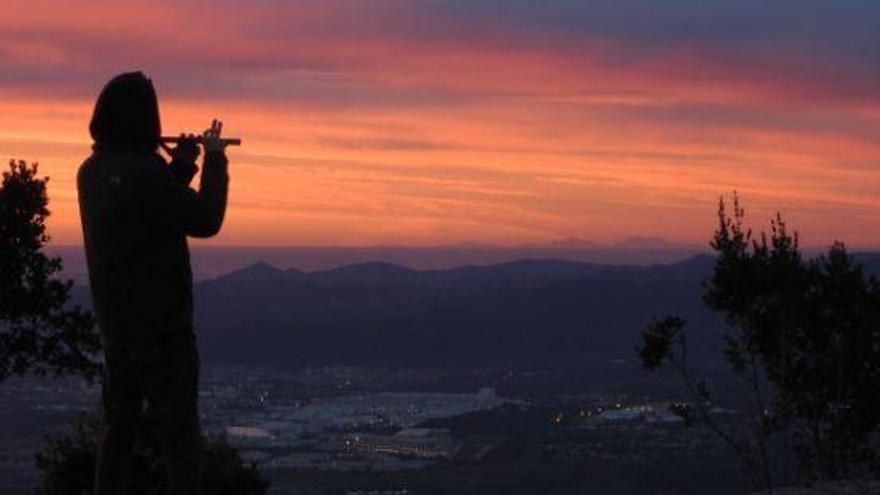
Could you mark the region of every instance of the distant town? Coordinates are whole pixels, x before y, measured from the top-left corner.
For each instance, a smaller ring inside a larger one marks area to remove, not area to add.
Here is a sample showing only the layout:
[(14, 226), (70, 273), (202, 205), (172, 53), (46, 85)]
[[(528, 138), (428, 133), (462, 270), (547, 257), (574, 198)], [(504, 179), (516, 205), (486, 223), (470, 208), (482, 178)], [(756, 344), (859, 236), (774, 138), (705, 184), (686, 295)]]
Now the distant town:
[[(716, 476), (733, 476), (730, 494), (736, 491), (737, 464), (708, 430), (699, 425), (689, 427), (668, 407), (679, 398), (615, 393), (597, 394), (555, 394), (552, 381), (571, 379), (551, 370), (464, 371), (460, 372), (339, 366), (309, 368), (296, 373), (241, 366), (221, 366), (208, 369), (199, 395), (206, 434), (225, 435), (247, 461), (257, 463), (272, 482), (271, 494), (335, 494), (512, 493), (510, 489), (541, 483), (602, 486), (603, 493), (626, 493), (626, 476), (656, 477), (655, 483), (669, 482), (670, 488), (697, 487)], [(32, 460), (44, 431), (61, 431), (74, 411), (94, 412), (99, 396), (97, 388), (73, 380), (55, 381), (30, 378), (11, 380), (1, 390), (0, 413), (4, 426), (0, 451), (0, 479), (4, 480), (3, 493), (28, 493), (39, 480)], [(687, 477), (680, 475), (692, 467), (698, 461), (704, 474)], [(543, 393), (530, 393), (528, 382), (544, 382)], [(715, 415), (736, 414), (716, 407)], [(718, 463), (705, 463), (707, 457), (717, 457)]]

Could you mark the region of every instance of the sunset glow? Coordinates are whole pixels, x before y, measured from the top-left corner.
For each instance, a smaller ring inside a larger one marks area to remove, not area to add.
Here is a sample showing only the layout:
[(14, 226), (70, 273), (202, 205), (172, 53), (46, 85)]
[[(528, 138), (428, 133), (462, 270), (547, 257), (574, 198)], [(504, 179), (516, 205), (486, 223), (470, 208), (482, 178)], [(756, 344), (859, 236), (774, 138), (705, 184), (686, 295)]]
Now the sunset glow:
[(231, 166), (230, 206), (224, 231), (211, 243), (229, 245), (446, 245), (467, 241), (503, 244), (551, 241), (572, 236), (608, 244), (630, 236), (652, 236), (703, 245), (712, 233), (717, 198), (737, 189), (754, 223), (760, 226), (778, 209), (810, 244), (827, 244), (837, 238), (859, 248), (880, 247), (880, 4), (868, 2), (750, 2), (631, 1), (613, 2), (498, 0), (360, 0), (74, 2), (34, 0), (0, 3), (0, 158), (36, 161), (50, 178), (51, 234), (57, 244), (80, 244), (75, 185), (75, 170), (91, 150), (87, 127), (94, 100), (104, 83), (120, 71), (143, 70), (157, 85), (165, 134), (203, 130), (214, 116), (226, 121), (225, 133), (244, 139), (244, 147), (229, 150)]

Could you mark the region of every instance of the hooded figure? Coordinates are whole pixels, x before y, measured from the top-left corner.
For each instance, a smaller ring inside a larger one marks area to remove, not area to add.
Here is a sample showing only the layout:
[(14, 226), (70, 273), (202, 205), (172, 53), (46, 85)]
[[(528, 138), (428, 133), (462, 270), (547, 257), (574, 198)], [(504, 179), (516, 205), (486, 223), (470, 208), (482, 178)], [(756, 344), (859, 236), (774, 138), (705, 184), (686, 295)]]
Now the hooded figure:
[(97, 101), (89, 128), (91, 136), (97, 149), (110, 150), (128, 150), (133, 152), (154, 153), (158, 148), (161, 129), (157, 97), (152, 82), (140, 72), (133, 72), (119, 75), (112, 79), (104, 88)]
[(207, 237), (217, 234), (223, 221), (228, 190), (227, 161), (222, 146), (217, 146), (206, 132), (206, 151), (198, 192), (188, 186), (197, 169), (198, 146), (191, 140), (170, 151), (173, 159), (170, 165), (157, 153), (161, 131), (157, 98), (151, 81), (140, 72), (124, 73), (112, 79), (100, 93), (90, 125), (94, 151), (79, 168), (77, 180), (81, 218), (95, 314), (102, 336), (105, 358), (103, 389), (103, 424), (95, 481), (95, 494), (104, 495), (126, 493), (127, 464), (145, 400), (159, 420), (159, 431), (173, 495), (198, 493), (199, 478), (200, 434), (197, 405), (198, 359), (193, 326), (192, 278), (186, 236)]

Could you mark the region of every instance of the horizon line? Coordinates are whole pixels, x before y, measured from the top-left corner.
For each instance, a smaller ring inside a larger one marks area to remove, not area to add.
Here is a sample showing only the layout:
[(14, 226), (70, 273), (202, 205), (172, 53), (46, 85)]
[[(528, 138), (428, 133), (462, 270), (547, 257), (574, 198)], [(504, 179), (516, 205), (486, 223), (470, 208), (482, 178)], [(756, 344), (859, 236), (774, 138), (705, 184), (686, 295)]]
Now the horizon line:
[[(318, 244), (312, 245), (281, 244), (263, 245), (232, 244), (228, 245), (207, 244), (202, 242), (190, 243), (190, 249), (207, 250), (242, 249), (348, 249), (356, 250), (385, 249), (429, 250), (434, 249), (461, 250), (506, 250), (529, 249), (555, 251), (611, 251), (654, 252), (689, 251), (709, 253), (713, 250), (707, 243), (703, 245), (693, 244), (671, 244), (667, 246), (624, 246), (597, 243), (593, 245), (571, 246), (548, 244), (519, 244), (513, 245), (473, 243), (475, 244), (421, 245), (389, 244), (339, 245)], [(850, 253), (867, 252), (880, 252), (880, 246), (852, 246), (844, 244)], [(833, 243), (799, 246), (802, 251), (826, 250), (831, 247)], [(45, 247), (51, 249), (83, 248), (84, 244), (55, 244), (47, 243)]]

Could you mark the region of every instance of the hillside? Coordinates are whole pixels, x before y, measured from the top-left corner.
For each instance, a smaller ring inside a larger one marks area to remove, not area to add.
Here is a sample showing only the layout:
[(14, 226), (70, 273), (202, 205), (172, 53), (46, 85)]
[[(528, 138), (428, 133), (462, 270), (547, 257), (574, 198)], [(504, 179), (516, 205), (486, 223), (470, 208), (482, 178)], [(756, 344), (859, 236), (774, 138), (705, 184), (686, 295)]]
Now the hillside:
[[(676, 264), (646, 267), (590, 264), (551, 259), (517, 261), (496, 265), (420, 271), (385, 263), (369, 263), (307, 273), (296, 270), (283, 270), (261, 263), (197, 285), (197, 320), (206, 360), (256, 362), (292, 366), (323, 364), (397, 365), (442, 367), (512, 365), (571, 365), (595, 355), (631, 357), (640, 332), (653, 315), (677, 312), (688, 315), (698, 326), (719, 327), (700, 305), (700, 279), (711, 270), (712, 259), (701, 255)], [(697, 337), (695, 347), (711, 341)]]
[[(711, 274), (713, 258), (701, 254), (674, 264), (648, 266), (595, 264), (554, 259), (532, 259), (485, 266), (467, 266), (444, 270), (416, 270), (394, 264), (375, 262), (307, 272), (260, 263), (196, 284), (196, 319), (204, 360), (217, 363), (244, 363), (290, 367), (339, 364), (432, 367), (547, 366), (577, 366), (594, 359), (633, 359), (640, 333), (653, 316), (677, 313), (690, 320), (692, 357), (699, 362), (717, 362), (717, 344), (724, 329), (718, 317), (708, 312), (701, 303), (701, 282)], [(870, 273), (880, 273), (880, 254), (866, 253), (856, 255)], [(79, 301), (86, 301), (84, 288), (79, 288)]]

